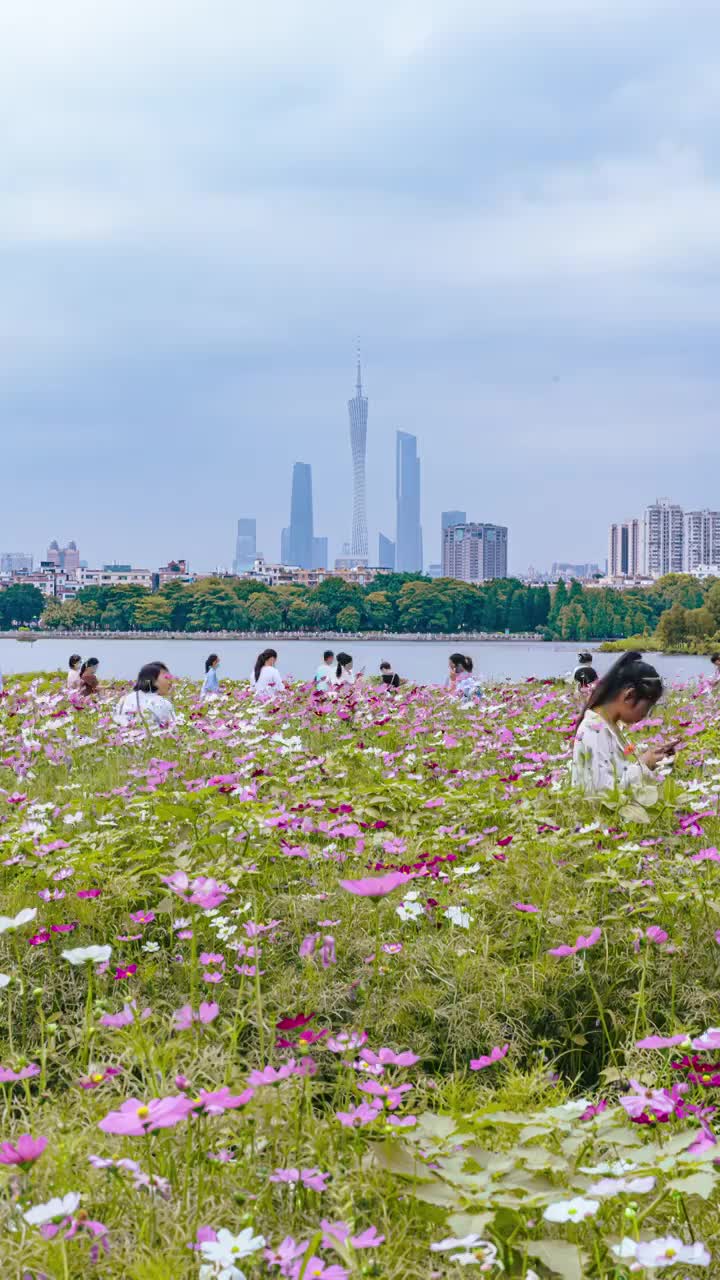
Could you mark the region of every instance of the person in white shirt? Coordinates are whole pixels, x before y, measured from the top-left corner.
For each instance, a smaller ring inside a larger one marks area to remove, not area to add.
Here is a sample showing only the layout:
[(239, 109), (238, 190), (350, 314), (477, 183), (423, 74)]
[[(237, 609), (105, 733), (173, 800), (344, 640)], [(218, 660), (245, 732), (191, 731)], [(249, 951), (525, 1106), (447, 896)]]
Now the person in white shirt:
[(68, 664), (69, 668), (67, 677), (66, 686), (68, 692), (79, 689), (80, 683), (80, 669), (82, 661), (81, 655), (73, 654), (70, 658)]
[(653, 774), (661, 762), (674, 754), (677, 743), (654, 746), (639, 754), (623, 734), (623, 727), (634, 725), (645, 719), (662, 694), (662, 681), (656, 670), (642, 659), (642, 653), (631, 651), (621, 657), (595, 686), (591, 693), (577, 728), (572, 759), (572, 784), (587, 796), (594, 796), (617, 790), (627, 792), (653, 782)]
[(330, 683), (333, 688), (339, 688), (348, 686), (352, 686), (362, 678), (362, 670), (356, 674), (353, 669), (353, 661), (352, 656), (343, 652), (339, 652), (336, 657), (336, 663), (335, 670), (330, 679)]
[(122, 727), (140, 727), (144, 725), (146, 729), (161, 729), (174, 726), (176, 718), (173, 705), (167, 696), (171, 688), (172, 678), (166, 665), (161, 662), (153, 662), (142, 666), (132, 691), (121, 699), (114, 712), (114, 721)]
[(332, 650), (325, 650), (323, 658), (323, 663), (318, 667), (314, 677), (314, 682), (316, 690), (323, 693), (327, 692), (333, 671), (335, 654)]
[(273, 649), (266, 649), (260, 653), (256, 661), (251, 682), (255, 696), (263, 700), (267, 700), (284, 691), (285, 686), (280, 673), (276, 670), (277, 652)]

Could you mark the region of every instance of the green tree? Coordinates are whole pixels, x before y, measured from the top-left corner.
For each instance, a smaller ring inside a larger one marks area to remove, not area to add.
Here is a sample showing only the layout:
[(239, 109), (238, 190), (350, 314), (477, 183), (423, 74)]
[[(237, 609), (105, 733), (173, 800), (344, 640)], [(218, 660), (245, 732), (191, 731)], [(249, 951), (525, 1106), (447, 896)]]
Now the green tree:
[(713, 615), (707, 607), (702, 606), (697, 608), (686, 611), (685, 618), (686, 628), (688, 635), (698, 639), (706, 639), (715, 633), (716, 625)]
[(47, 629), (69, 630), (74, 628), (77, 624), (78, 610), (74, 601), (63, 602), (50, 598), (46, 603), (41, 618), (41, 625)]
[(381, 630), (390, 628), (393, 623), (394, 612), (393, 605), (387, 592), (383, 590), (370, 591), (365, 598), (365, 612), (369, 626), (373, 629)]
[(135, 609), (135, 618), (136, 624), (142, 631), (155, 631), (170, 630), (172, 622), (172, 605), (168, 600), (156, 594), (139, 601)]
[(37, 621), (40, 617), (46, 603), (46, 598), (40, 590), (32, 584), (24, 583), (13, 583), (0, 593), (0, 617), (4, 626), (23, 625)]
[(359, 629), (361, 618), (360, 612), (353, 606), (347, 606), (338, 613), (336, 620), (336, 628), (345, 632), (355, 632)]
[(509, 630), (514, 633), (521, 632), (527, 629), (528, 624), (526, 614), (526, 603), (524, 591), (518, 589), (512, 595), (507, 613), (506, 623)]
[(256, 631), (277, 631), (281, 629), (282, 619), (280, 610), (269, 593), (254, 593), (247, 598), (247, 610), (251, 628)]
[(673, 649), (685, 642), (687, 638), (687, 610), (677, 601), (661, 617), (656, 630), (656, 638), (664, 649)]
[(556, 586), (552, 596), (552, 601), (550, 611), (548, 617), (548, 623), (551, 629), (556, 630), (558, 626), (559, 615), (568, 602), (567, 587), (562, 579)]

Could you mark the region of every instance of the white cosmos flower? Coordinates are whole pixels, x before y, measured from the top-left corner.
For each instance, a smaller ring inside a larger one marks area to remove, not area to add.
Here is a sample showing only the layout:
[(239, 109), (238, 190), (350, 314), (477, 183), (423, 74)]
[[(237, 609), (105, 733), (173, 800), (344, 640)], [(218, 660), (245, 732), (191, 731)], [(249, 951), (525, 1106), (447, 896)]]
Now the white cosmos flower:
[(474, 1248), (486, 1244), (480, 1235), (475, 1233), (471, 1233), (464, 1237), (458, 1238), (452, 1237), (448, 1237), (438, 1242), (431, 1243), (430, 1247), (431, 1251), (438, 1252), (443, 1252), (455, 1249), (465, 1249)]
[(646, 1176), (637, 1178), (614, 1178), (608, 1177), (604, 1178), (589, 1188), (589, 1194), (593, 1196), (608, 1197), (623, 1194), (646, 1194), (654, 1188), (656, 1180), (654, 1176)]
[(582, 1221), (589, 1217), (594, 1216), (599, 1208), (599, 1201), (580, 1197), (576, 1197), (569, 1200), (562, 1200), (551, 1204), (543, 1211), (543, 1218), (548, 1221), (560, 1223)]
[(0, 989), (3, 989), (8, 986), (11, 981), (11, 976), (0, 972)]
[(446, 909), (444, 913), (445, 918), (449, 919), (453, 925), (467, 929), (469, 928), (472, 918), (469, 913), (456, 906), (451, 906)]
[(10, 930), (18, 928), (34, 920), (37, 914), (37, 908), (31, 908), (27, 907), (18, 912), (15, 917), (10, 917), (4, 915), (0, 916), (0, 934)]
[(67, 1193), (63, 1198), (55, 1197), (43, 1204), (32, 1207), (24, 1213), (24, 1219), (28, 1224), (39, 1226), (72, 1215), (80, 1204), (80, 1195), (76, 1193)]
[(62, 955), (71, 965), (80, 965), (87, 962), (91, 962), (96, 964), (105, 963), (109, 960), (112, 953), (112, 946), (108, 944), (104, 945), (92, 945), (88, 947), (63, 950)]
[(78, 812), (66, 814), (63, 819), (64, 825), (76, 825), (82, 822), (84, 816), (82, 811), (76, 811)]
[(209, 1263), (208, 1274), (230, 1280), (234, 1280), (236, 1274), (243, 1275), (235, 1266), (237, 1262), (262, 1248), (265, 1243), (264, 1236), (254, 1236), (252, 1228), (247, 1227), (236, 1236), (224, 1227), (218, 1231), (216, 1241), (203, 1242), (200, 1246), (200, 1251), (205, 1262)]
[(404, 900), (396, 909), (396, 913), (403, 922), (413, 921), (424, 914), (424, 909), (420, 903), (413, 901)]
[(679, 1237), (667, 1236), (648, 1242), (638, 1242), (635, 1254), (636, 1261), (642, 1267), (650, 1269), (660, 1269), (666, 1267), (675, 1267), (679, 1265), (689, 1265), (707, 1267), (711, 1260), (711, 1254), (701, 1242), (686, 1245)]

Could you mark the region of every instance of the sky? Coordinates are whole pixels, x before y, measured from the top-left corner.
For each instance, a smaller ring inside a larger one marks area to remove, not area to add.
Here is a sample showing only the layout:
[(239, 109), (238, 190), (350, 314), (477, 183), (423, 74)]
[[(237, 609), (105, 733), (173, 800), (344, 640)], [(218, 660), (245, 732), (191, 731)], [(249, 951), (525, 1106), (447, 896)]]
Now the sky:
[(115, 559), (148, 569), (184, 555), (198, 571), (231, 564), (237, 517), (257, 516), (259, 549), (278, 559), (280, 527), (288, 522), (292, 461), (313, 464), (316, 533), (329, 535), (332, 555), (350, 535), (352, 485), (347, 400), (353, 393), (358, 335), (368, 404), (368, 496), (371, 560), (379, 529), (394, 537), (394, 432), (401, 428), (419, 437), (426, 564), (439, 559), (441, 509), (466, 508), (469, 518), (509, 525), (510, 568), (605, 559), (608, 525), (667, 495), (687, 507), (720, 507), (720, 9), (715, 0), (370, 0), (359, 6), (336, 0), (202, 0), (9, 0), (0, 9), (0, 547), (43, 554), (50, 539), (75, 540), (91, 566)]

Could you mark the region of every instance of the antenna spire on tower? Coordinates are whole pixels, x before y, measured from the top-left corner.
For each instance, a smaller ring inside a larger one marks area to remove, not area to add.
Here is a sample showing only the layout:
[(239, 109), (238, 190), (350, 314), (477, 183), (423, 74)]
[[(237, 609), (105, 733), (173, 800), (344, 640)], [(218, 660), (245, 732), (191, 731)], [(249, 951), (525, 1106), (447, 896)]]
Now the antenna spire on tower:
[(357, 375), (356, 390), (358, 398), (362, 395), (361, 368), (360, 342), (358, 337), (357, 346)]

